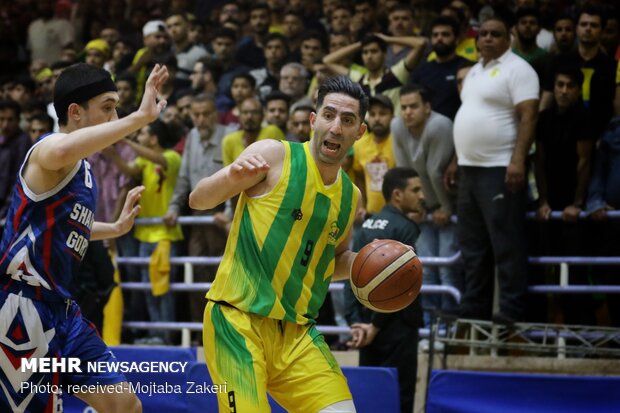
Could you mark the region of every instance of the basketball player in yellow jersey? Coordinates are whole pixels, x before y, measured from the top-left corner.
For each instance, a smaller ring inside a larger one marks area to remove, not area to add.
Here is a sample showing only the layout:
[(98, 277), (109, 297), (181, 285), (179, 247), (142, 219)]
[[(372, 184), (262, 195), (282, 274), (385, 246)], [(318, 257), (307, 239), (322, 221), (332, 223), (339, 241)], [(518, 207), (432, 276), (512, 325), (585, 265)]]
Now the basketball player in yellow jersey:
[(330, 280), (348, 279), (355, 254), (348, 249), (353, 219), (358, 207), (359, 191), (339, 168), (348, 150), (366, 131), (363, 122), (368, 106), (368, 100), (360, 86), (343, 76), (329, 79), (319, 90), (316, 113), (309, 114), (314, 136), (305, 144), (265, 139), (250, 145), (231, 165), (200, 181), (190, 196), (189, 205), (195, 209), (209, 209), (240, 193), (224, 256), (211, 289), (207, 295), (203, 335), (206, 360), (213, 383), (226, 384), (228, 394), (217, 394), (220, 412), (256, 413), (270, 411), (267, 392), (289, 412), (356, 412), (345, 378), (321, 335), (316, 329), (314, 320), (327, 292)]

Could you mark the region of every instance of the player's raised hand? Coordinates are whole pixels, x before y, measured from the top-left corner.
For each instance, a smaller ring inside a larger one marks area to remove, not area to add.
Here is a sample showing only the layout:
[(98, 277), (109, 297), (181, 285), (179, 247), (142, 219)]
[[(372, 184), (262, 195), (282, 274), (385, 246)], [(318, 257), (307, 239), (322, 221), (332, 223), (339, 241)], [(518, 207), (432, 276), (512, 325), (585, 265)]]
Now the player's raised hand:
[(149, 123), (157, 119), (161, 111), (165, 108), (167, 103), (166, 100), (157, 101), (157, 97), (162, 86), (168, 78), (169, 74), (166, 66), (156, 64), (149, 76), (146, 82), (143, 97), (138, 111), (146, 115)]
[(140, 185), (130, 190), (127, 194), (123, 208), (115, 224), (120, 235), (123, 235), (130, 231), (134, 223), (136, 217), (140, 211), (140, 205), (138, 205), (141, 195), (145, 188), (144, 186)]
[(240, 155), (229, 167), (229, 178), (235, 180), (241, 179), (266, 173), (271, 168), (261, 154), (249, 153)]

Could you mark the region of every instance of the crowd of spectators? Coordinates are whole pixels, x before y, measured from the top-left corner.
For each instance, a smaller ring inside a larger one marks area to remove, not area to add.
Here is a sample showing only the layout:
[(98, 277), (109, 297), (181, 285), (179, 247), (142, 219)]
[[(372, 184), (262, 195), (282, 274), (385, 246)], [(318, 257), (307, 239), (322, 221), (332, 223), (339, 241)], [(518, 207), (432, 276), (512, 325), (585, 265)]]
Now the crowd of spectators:
[[(589, 295), (529, 299), (526, 294), (527, 284), (558, 283), (555, 268), (527, 267), (527, 255), (620, 255), (620, 220), (609, 219), (605, 212), (620, 207), (620, 17), (613, 1), (516, 0), (504, 2), (489, 0), (322, 0), (213, 1), (169, 0), (16, 0), (3, 6), (0, 16), (0, 216), (4, 219), (10, 192), (29, 147), (45, 134), (59, 129), (52, 101), (55, 78), (69, 65), (81, 61), (107, 69), (115, 80), (120, 100), (117, 107), (119, 118), (132, 112), (141, 98), (145, 80), (155, 64), (165, 64), (171, 74), (159, 97), (169, 102), (160, 121), (89, 159), (98, 184), (97, 220), (114, 221), (129, 189), (139, 183), (147, 186), (140, 217), (164, 217), (164, 224), (139, 228), (106, 247), (118, 256), (222, 255), (235, 203), (201, 213), (189, 209), (186, 198), (198, 181), (230, 163), (251, 143), (264, 138), (305, 142), (311, 137), (309, 115), (313, 110), (318, 86), (330, 76), (343, 73), (360, 83), (371, 99), (367, 121), (371, 132), (357, 142), (345, 167), (362, 191), (363, 205), (358, 222), (385, 206), (381, 190), (384, 173), (396, 166), (413, 167), (420, 176), (425, 197), (425, 212), (410, 216), (420, 225), (419, 255), (448, 257), (462, 251), (463, 265), (439, 269), (425, 268), (424, 283), (454, 286), (465, 294), (461, 307), (447, 299), (425, 298), (423, 305), (459, 315), (508, 323), (520, 320), (620, 325), (620, 300)], [(123, 281), (152, 281), (153, 292), (126, 294), (125, 319), (158, 321), (203, 320), (204, 292), (190, 294), (188, 301), (156, 287), (158, 269), (120, 268)], [(583, 266), (571, 271), (571, 284), (615, 284), (613, 268)], [(176, 219), (183, 215), (212, 215), (215, 225), (179, 228)], [(156, 331), (124, 338), (153, 344), (175, 342), (175, 336)], [(196, 266), (194, 281), (213, 281), (214, 267)], [(496, 275), (500, 290), (499, 311), (492, 312), (493, 284)], [(550, 220), (550, 211), (562, 211), (562, 220)], [(538, 220), (525, 222), (527, 210), (534, 211)], [(180, 273), (172, 271), (172, 281), (181, 281)]]

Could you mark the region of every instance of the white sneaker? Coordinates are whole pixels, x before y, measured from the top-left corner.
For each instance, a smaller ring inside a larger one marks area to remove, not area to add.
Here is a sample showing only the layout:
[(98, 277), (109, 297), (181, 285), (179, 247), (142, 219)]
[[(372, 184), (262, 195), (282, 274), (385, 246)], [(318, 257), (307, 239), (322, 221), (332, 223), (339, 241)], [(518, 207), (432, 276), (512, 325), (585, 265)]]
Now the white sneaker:
[[(427, 353), (429, 352), (430, 345), (430, 341), (427, 339), (423, 339), (419, 341), (418, 346), (418, 352), (422, 352)], [(444, 351), (445, 347), (444, 342), (434, 341), (434, 352), (436, 353), (440, 353)]]

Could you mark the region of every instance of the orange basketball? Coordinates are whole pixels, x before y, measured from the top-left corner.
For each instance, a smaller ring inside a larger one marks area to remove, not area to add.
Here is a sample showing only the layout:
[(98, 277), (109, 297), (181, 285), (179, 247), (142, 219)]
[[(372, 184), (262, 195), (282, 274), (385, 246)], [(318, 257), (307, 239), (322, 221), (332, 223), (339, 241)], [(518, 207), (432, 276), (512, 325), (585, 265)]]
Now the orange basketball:
[(365, 306), (377, 312), (388, 313), (399, 311), (412, 303), (419, 294), (422, 283), (422, 264), (419, 258), (411, 248), (397, 241), (391, 240), (375, 240), (361, 249), (353, 262), (351, 273), (351, 287), (356, 298)]

